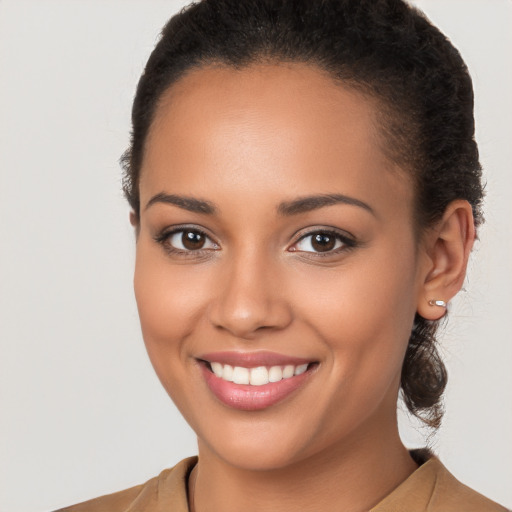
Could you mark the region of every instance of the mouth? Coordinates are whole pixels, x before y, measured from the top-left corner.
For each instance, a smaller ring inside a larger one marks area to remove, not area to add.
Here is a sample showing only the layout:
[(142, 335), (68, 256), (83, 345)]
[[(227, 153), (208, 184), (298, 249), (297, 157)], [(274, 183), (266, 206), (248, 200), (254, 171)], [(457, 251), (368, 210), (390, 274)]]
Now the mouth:
[(271, 383), (275, 383), (305, 373), (309, 367), (310, 363), (298, 365), (289, 365), (281, 366), (275, 365), (270, 367), (262, 366), (248, 368), (241, 366), (232, 366), (228, 364), (224, 364), (217, 362), (206, 362), (210, 369), (217, 377), (229, 382), (246, 385), (259, 386), (265, 385)]
[(206, 355), (197, 360), (209, 389), (223, 404), (236, 409), (248, 411), (265, 409), (280, 402), (294, 393), (305, 384), (318, 366), (318, 362), (295, 358), (286, 357), (271, 353), (257, 353), (253, 354), (233, 353), (220, 353)]

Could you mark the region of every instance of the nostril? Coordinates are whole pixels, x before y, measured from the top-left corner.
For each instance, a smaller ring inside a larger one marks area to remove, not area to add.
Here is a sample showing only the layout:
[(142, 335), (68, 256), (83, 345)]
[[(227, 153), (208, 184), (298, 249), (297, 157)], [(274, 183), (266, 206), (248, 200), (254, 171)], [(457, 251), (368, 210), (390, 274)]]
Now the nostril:
[(288, 326), (292, 318), (289, 308), (285, 304), (276, 303), (269, 303), (253, 304), (245, 308), (237, 307), (230, 307), (225, 303), (216, 305), (210, 312), (210, 321), (216, 330), (229, 332), (236, 337), (242, 339), (253, 339), (255, 335), (274, 330), (279, 330)]
[(268, 270), (264, 272), (251, 272), (246, 260), (243, 271), (233, 271), (219, 277), (218, 295), (209, 302), (207, 314), (210, 322), (217, 331), (227, 332), (240, 339), (252, 339), (256, 336), (271, 329), (282, 329), (290, 323), (292, 317), (288, 298), (283, 295), (283, 291), (270, 282)]

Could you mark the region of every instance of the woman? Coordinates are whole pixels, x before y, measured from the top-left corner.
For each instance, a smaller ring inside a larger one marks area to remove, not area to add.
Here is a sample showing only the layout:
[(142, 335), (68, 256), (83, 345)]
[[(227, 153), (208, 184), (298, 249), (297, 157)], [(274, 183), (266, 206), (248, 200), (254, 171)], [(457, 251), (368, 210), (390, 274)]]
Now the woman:
[(145, 68), (134, 102), (132, 143), (123, 160), (126, 172), (124, 186), (137, 239), (135, 290), (146, 348), (159, 379), (198, 436), (199, 457), (186, 460), (143, 485), (72, 507), (65, 510), (134, 510), (219, 511), (244, 510), (500, 511), (505, 509), (459, 483), (428, 450), (408, 452), (397, 435), (396, 404), (400, 389), (409, 411), (434, 429), (440, 425), (446, 372), (435, 345), (435, 329), (463, 283), (469, 255), (481, 217), (482, 187), (474, 130), (472, 85), (465, 65), (452, 45), (416, 11), (399, 0), (264, 1), (204, 0), (171, 19)]

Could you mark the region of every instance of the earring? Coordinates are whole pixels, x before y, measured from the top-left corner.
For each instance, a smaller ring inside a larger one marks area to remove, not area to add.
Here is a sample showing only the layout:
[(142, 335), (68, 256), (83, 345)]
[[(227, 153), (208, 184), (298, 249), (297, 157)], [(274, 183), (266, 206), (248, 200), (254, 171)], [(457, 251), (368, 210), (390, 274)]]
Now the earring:
[(444, 308), (448, 307), (447, 306), (446, 302), (444, 300), (432, 299), (433, 300), (429, 300), (428, 303), (431, 306), (436, 306)]

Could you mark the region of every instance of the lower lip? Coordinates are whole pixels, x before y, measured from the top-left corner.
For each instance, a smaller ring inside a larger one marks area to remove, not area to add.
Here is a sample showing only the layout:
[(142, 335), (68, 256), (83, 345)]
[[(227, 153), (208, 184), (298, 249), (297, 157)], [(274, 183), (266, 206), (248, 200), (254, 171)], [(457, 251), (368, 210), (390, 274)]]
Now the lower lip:
[(225, 380), (216, 376), (205, 364), (201, 363), (200, 366), (207, 384), (212, 393), (224, 404), (232, 408), (241, 410), (250, 411), (262, 410), (278, 403), (285, 399), (297, 390), (311, 376), (311, 367), (303, 374), (294, 376), (280, 381), (259, 386), (237, 384)]

